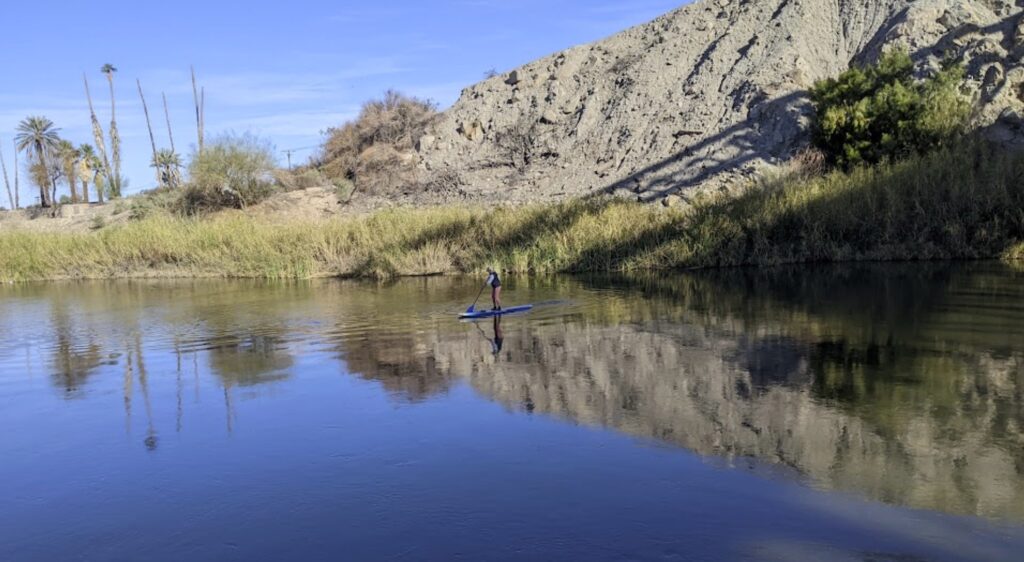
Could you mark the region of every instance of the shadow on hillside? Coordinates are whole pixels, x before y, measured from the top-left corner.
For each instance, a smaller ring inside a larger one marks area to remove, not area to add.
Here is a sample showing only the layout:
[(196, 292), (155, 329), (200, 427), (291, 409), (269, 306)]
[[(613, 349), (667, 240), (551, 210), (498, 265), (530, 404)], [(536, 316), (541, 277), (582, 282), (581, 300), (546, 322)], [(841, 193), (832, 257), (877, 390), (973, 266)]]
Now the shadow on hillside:
[[(1016, 188), (1024, 171), (1024, 159), (1009, 153), (993, 159), (991, 145), (981, 142), (966, 142), (930, 156), (860, 174), (823, 179), (819, 189), (801, 191), (795, 183), (785, 189), (798, 190), (785, 197), (770, 189), (751, 189), (738, 196), (700, 205), (690, 211), (631, 230), (629, 235), (596, 237), (593, 246), (573, 248), (573, 257), (562, 271), (609, 271), (638, 268), (689, 268), (853, 261), (905, 261), (996, 258), (1024, 239), (1024, 217), (1017, 210), (1024, 207), (1024, 192)], [(601, 197), (575, 204), (559, 205), (543, 211), (513, 231), (481, 245), (481, 254), (473, 259), (534, 247), (542, 237), (568, 232), (581, 220), (599, 221), (610, 206), (625, 204)]]
[[(633, 173), (597, 191), (597, 195), (610, 194), (623, 189), (636, 190), (640, 200), (650, 202), (671, 194), (680, 193), (722, 173), (737, 170), (757, 160), (769, 161), (787, 157), (798, 141), (782, 134), (787, 131), (800, 130), (800, 117), (808, 114), (810, 106), (807, 93), (798, 91), (776, 99), (750, 104), (748, 117), (741, 122), (686, 147), (676, 154)], [(965, 24), (949, 31), (930, 48), (918, 49), (913, 57), (917, 64), (929, 57), (961, 59), (970, 45), (963, 40), (972, 35), (1002, 34), (1000, 45), (1009, 53), (1006, 57), (993, 50), (974, 54), (969, 70), (976, 73), (989, 68), (985, 76), (976, 76), (986, 84), (980, 101), (984, 104), (996, 99), (1010, 83), (1006, 76), (991, 69), (992, 63), (1024, 59), (1024, 45), (1016, 41), (1015, 32), (1024, 19), (1024, 14), (986, 26)], [(875, 56), (880, 52), (892, 30), (904, 20), (908, 11), (904, 10), (903, 16), (894, 19), (892, 25), (879, 30), (862, 50), (868, 57)], [(737, 152), (727, 157), (719, 157), (706, 150), (719, 144), (723, 148), (714, 152), (725, 153), (729, 147)], [(766, 146), (765, 139), (779, 139)]]
[[(809, 112), (809, 98), (806, 92), (795, 92), (778, 98), (752, 104), (747, 119), (686, 147), (678, 153), (631, 174), (597, 191), (595, 195), (611, 194), (619, 190), (640, 187), (639, 198), (647, 202), (694, 187), (715, 176), (731, 170), (738, 170), (757, 160), (769, 161), (788, 156), (797, 139), (788, 138), (786, 131), (800, 131), (800, 118)], [(719, 157), (707, 150), (716, 145), (736, 150), (730, 157)], [(764, 139), (775, 139), (770, 148), (764, 144)]]

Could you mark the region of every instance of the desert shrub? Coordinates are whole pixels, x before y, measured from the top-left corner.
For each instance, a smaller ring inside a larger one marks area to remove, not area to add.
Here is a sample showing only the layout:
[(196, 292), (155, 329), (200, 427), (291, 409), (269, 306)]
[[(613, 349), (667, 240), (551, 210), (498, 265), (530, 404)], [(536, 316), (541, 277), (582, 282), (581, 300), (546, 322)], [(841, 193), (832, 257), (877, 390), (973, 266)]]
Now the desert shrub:
[(529, 116), (524, 116), (508, 127), (498, 132), (495, 137), (495, 142), (499, 153), (504, 160), (501, 164), (513, 169), (515, 173), (524, 174), (533, 162), (541, 158), (558, 157), (551, 149), (548, 142), (548, 135), (539, 125), (539, 120)]
[(315, 168), (307, 168), (295, 171), (287, 170), (274, 170), (273, 175), (279, 187), (286, 191), (293, 191), (317, 187), (331, 186), (332, 182), (325, 177), (324, 174)]
[(350, 202), (355, 190), (354, 184), (350, 181), (346, 179), (338, 179), (333, 182), (339, 202), (344, 203)]
[(194, 155), (189, 167), (190, 182), (181, 194), (179, 211), (187, 215), (193, 215), (228, 208), (244, 208), (262, 201), (275, 191), (273, 173), (275, 162), (272, 145), (252, 135), (226, 135), (207, 143), (203, 151)]
[(456, 171), (449, 168), (434, 171), (421, 179), (420, 186), (422, 190), (437, 193), (446, 193), (459, 192), (465, 184), (463, 177)]
[(380, 144), (367, 147), (358, 157), (354, 182), (359, 190), (372, 194), (381, 194), (394, 191), (415, 182), (417, 177), (415, 167), (409, 152), (403, 152), (388, 144)]
[(962, 66), (947, 64), (939, 71), (923, 79), (915, 79), (913, 62), (905, 50), (894, 50), (884, 55), (876, 65), (851, 68), (837, 78), (818, 82), (810, 92), (816, 112), (814, 142), (827, 156), (831, 163), (847, 169), (862, 163), (873, 164), (889, 160), (896, 160), (918, 153), (924, 153), (944, 145), (963, 132), (970, 112), (970, 104), (959, 91), (964, 75)]
[(183, 192), (179, 189), (167, 187), (163, 187), (147, 191), (130, 198), (127, 202), (118, 204), (121, 209), (115, 208), (115, 215), (127, 209), (129, 220), (142, 220), (158, 214), (172, 212), (178, 209)]
[(328, 129), (328, 138), (318, 159), (318, 165), (330, 180), (346, 179), (354, 183), (356, 190), (379, 194), (388, 193), (416, 180), (415, 159), (411, 157), (414, 152), (417, 139), (422, 136), (437, 114), (436, 104), (389, 90), (382, 99), (369, 102), (364, 105), (357, 119), (340, 127)]

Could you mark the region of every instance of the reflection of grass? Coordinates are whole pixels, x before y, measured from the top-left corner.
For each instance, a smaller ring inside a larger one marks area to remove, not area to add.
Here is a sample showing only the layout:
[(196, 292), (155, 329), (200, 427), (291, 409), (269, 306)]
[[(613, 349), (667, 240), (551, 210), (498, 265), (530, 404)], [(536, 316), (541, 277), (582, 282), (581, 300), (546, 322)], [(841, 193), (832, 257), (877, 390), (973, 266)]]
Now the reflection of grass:
[(376, 277), (478, 271), (489, 264), (515, 272), (611, 271), (828, 261), (1024, 257), (1024, 157), (973, 143), (907, 161), (799, 182), (780, 179), (735, 199), (699, 202), (690, 212), (619, 202), (591, 200), (490, 210), (457, 208), (387, 210), (366, 217), (332, 221), (271, 224), (237, 214), (196, 221), (157, 216), (87, 234), (6, 233), (0, 236), (0, 280), (158, 275), (202, 275), (240, 277), (299, 278), (334, 275)]
[(1003, 257), (1013, 268), (1020, 270), (1024, 270), (1024, 243), (1020, 243), (1012, 246), (1006, 251)]

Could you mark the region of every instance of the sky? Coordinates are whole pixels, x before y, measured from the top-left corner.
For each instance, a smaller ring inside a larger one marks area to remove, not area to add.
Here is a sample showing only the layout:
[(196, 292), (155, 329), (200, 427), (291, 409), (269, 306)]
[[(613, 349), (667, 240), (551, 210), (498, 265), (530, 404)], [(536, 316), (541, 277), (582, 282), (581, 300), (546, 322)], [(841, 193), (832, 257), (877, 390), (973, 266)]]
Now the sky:
[[(119, 68), (115, 78), (118, 125), (122, 137), (123, 171), (130, 181), (128, 193), (152, 187), (156, 179), (148, 166), (151, 150), (135, 79), (142, 83), (159, 147), (169, 146), (160, 93), (167, 95), (176, 149), (187, 157), (197, 141), (189, 68), (193, 64), (206, 94), (206, 138), (228, 133), (252, 133), (273, 143), (283, 166), (286, 150), (299, 149), (292, 158), (298, 163), (307, 160), (323, 139), (323, 131), (355, 117), (362, 103), (390, 89), (436, 101), (443, 108), (454, 102), (462, 89), (482, 80), (487, 70), (505, 71), (573, 45), (594, 41), (650, 19), (686, 3), (682, 0), (312, 0), (227, 2), (222, 0), (176, 0), (172, 2), (35, 0), (28, 2), (5, 2), (0, 44), (4, 68), (0, 99), (0, 146), (11, 169), (13, 157), (12, 139), (17, 123), (28, 115), (43, 115), (54, 121), (62, 136), (77, 143), (93, 142), (81, 75), (87, 74), (99, 119), (106, 131), (110, 118), (110, 92), (99, 67), (108, 62)], [(22, 204), (35, 202), (39, 194), (27, 184), (22, 173)]]

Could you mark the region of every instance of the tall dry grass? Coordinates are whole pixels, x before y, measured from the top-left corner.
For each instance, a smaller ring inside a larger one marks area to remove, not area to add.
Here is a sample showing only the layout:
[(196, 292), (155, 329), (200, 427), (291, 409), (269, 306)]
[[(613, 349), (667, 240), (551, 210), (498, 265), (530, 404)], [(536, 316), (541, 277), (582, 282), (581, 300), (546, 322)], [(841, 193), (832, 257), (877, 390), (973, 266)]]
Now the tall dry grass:
[(978, 143), (969, 143), (902, 162), (812, 178), (777, 177), (733, 199), (698, 201), (693, 208), (681, 210), (599, 199), (579, 200), (558, 204), (496, 209), (448, 208), (386, 210), (360, 218), (272, 224), (237, 213), (196, 220), (160, 215), (90, 233), (54, 234), (8, 232), (0, 234), (0, 281), (174, 275), (279, 278), (342, 276), (381, 278), (456, 272), (477, 272), (489, 265), (511, 272), (634, 271), (638, 270), (856, 260), (1011, 259), (1024, 257), (1024, 156)]

